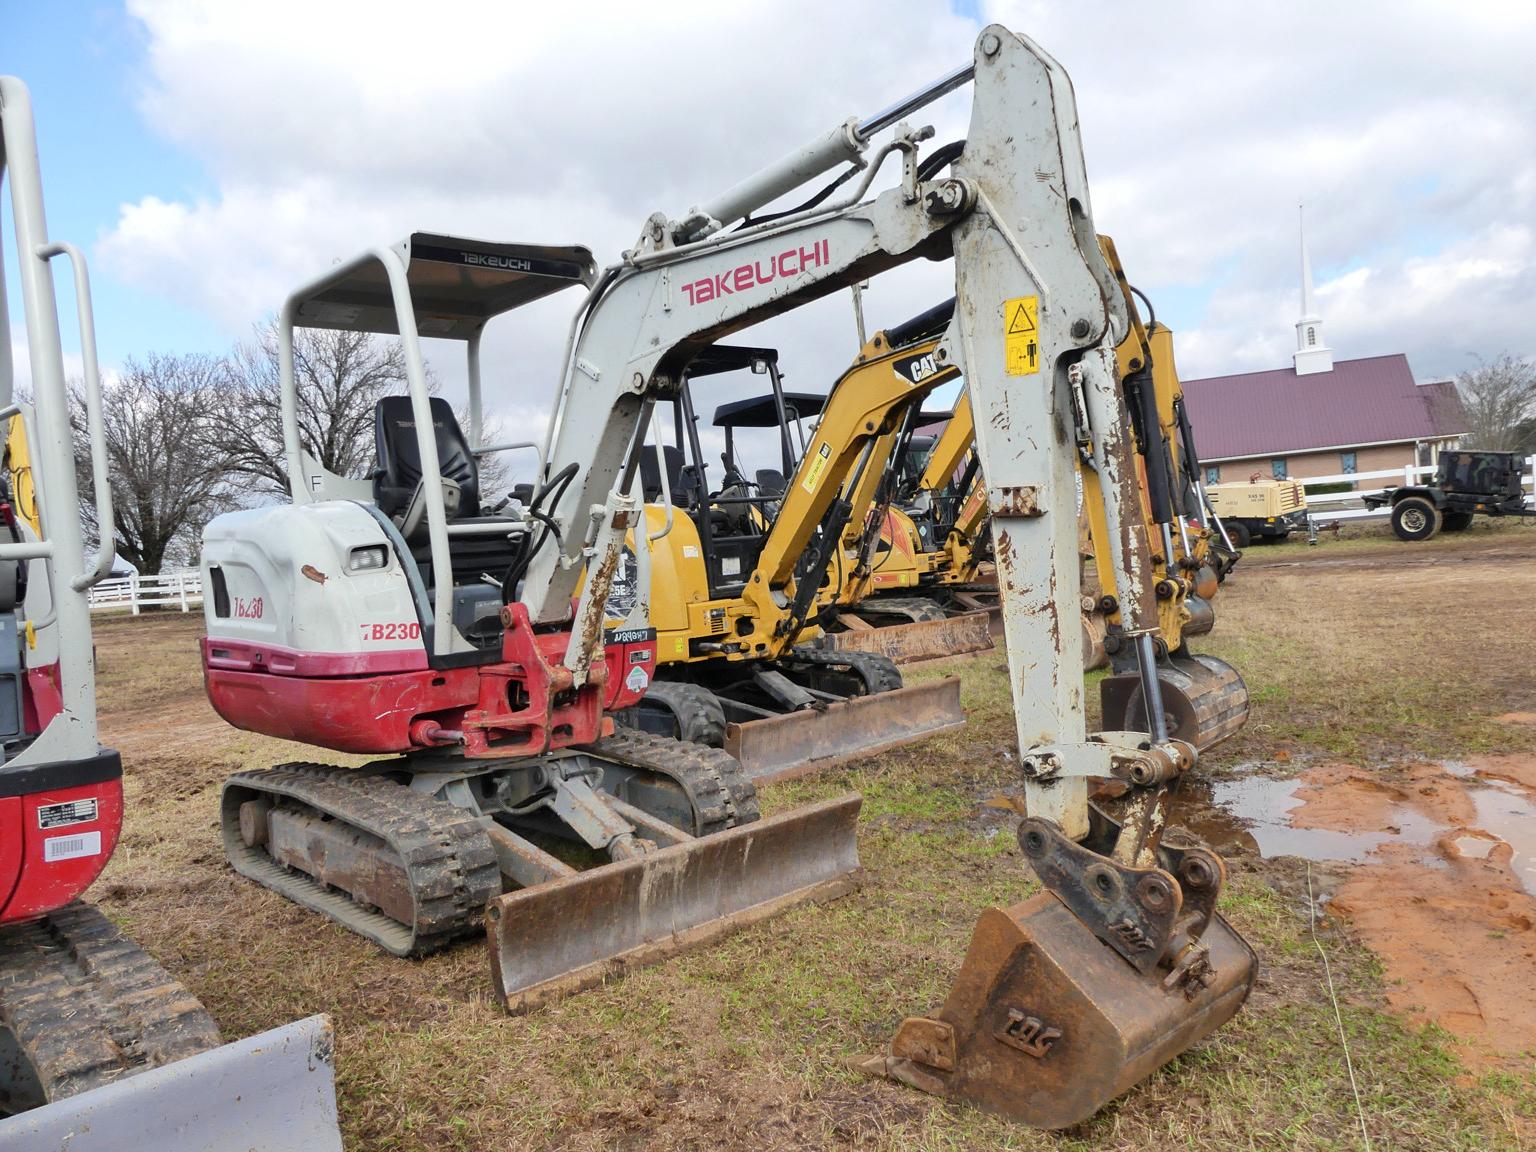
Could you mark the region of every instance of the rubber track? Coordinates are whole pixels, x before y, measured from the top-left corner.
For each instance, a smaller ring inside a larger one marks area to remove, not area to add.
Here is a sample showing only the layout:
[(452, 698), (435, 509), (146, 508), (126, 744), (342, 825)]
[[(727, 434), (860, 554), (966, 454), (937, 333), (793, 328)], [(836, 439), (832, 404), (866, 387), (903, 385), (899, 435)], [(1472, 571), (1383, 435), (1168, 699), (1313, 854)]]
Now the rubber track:
[(703, 686), (684, 681), (654, 680), (645, 694), (646, 700), (662, 707), (672, 714), (678, 729), (678, 738), (690, 743), (696, 743), (718, 748), (724, 745), (726, 724), (723, 709), (714, 694)]
[(11, 1031), (33, 1065), (48, 1101), (62, 1099), (140, 1072), (198, 1054), (222, 1043), (217, 1027), (199, 1001), (95, 907), (77, 902), (36, 921), (0, 929), (0, 1022)]
[(621, 729), (613, 735), (587, 747), (598, 756), (670, 778), (682, 788), (695, 815), (694, 836), (706, 836), (732, 827), (752, 823), (761, 818), (755, 786), (735, 759), (722, 750), (629, 729)]
[(902, 688), (904, 684), (899, 668), (887, 657), (877, 653), (851, 651), (841, 652), (805, 647), (795, 647), (787, 660), (850, 670), (864, 682), (867, 694), (873, 695)]
[[(318, 764), (296, 763), (237, 774), (226, 780), (223, 797), (223, 836), (227, 854), (236, 871), (311, 909), (322, 912), (398, 956), (421, 956), (445, 945), (458, 936), (482, 931), (484, 906), (502, 891), (500, 870), (489, 838), (473, 814), (383, 777), (350, 769)], [(384, 840), (405, 867), (416, 902), (415, 921), (408, 925), (355, 902), (348, 895), (273, 860), (264, 849), (247, 847), (239, 835), (239, 805), (255, 793), (290, 799)]]

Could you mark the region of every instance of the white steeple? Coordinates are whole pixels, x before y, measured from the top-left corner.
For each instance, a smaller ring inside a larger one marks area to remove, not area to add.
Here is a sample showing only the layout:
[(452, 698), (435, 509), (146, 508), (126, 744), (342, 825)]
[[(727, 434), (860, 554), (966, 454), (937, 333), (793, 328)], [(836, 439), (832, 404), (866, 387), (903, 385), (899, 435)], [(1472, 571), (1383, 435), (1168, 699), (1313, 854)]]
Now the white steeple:
[(1311, 268), (1305, 236), (1304, 208), (1299, 206), (1301, 273), (1301, 315), (1296, 325), (1297, 348), (1293, 356), (1296, 375), (1303, 375), (1333, 371), (1333, 355), (1324, 338), (1322, 320), (1317, 314), (1314, 305)]

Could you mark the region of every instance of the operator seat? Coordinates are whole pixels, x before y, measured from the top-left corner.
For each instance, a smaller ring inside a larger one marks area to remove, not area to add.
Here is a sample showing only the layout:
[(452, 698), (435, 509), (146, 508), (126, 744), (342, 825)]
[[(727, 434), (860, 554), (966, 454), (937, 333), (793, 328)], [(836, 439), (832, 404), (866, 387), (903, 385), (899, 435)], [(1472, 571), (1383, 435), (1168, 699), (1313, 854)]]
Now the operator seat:
[[(500, 605), (500, 590), (482, 578), (487, 575), (500, 579), (518, 555), (509, 534), (518, 522), (508, 517), (481, 515), (479, 470), (476, 459), (447, 400), (437, 397), (429, 399), (442, 478), (457, 486), (455, 501), (452, 488), (445, 489), (446, 518), (452, 523), (479, 523), (489, 528), (484, 534), (450, 536), (451, 579), (455, 589), (455, 624), (475, 641), (470, 629)], [(414, 417), (409, 396), (392, 396), (379, 399), (374, 412), (377, 466), (372, 475), (374, 499), (379, 511), (398, 525), (430, 596), (435, 586), (427, 524), (417, 496), (423, 478)], [(488, 530), (499, 523), (508, 526), (506, 532)]]
[[(422, 479), (422, 469), (410, 396), (391, 396), (378, 399), (375, 410), (375, 433), (377, 466), (372, 476), (375, 505), (386, 515), (397, 518), (405, 513)], [(458, 510), (449, 518), (458, 519), (479, 516), (479, 481), (477, 464), (449, 403), (441, 397), (430, 397), (429, 402), (434, 429), (441, 476), (456, 483), (459, 491)]]

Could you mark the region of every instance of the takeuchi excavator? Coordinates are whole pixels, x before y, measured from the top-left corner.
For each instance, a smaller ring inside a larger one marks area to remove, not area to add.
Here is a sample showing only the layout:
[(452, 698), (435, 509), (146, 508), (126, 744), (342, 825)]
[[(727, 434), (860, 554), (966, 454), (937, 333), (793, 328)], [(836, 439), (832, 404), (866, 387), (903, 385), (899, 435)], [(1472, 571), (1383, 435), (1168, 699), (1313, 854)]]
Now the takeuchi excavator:
[[(101, 411), (101, 391), (86, 263), (73, 244), (49, 241), (30, 96), (20, 79), (0, 76), (0, 176), (8, 177), (33, 400), (16, 397), (9, 340), (0, 341), (0, 420), (4, 420), (5, 466), (0, 479), (0, 1147), (9, 1152), (110, 1152), (132, 1148), (184, 1152), (237, 1147), (272, 1152), (339, 1152), (330, 1021), (317, 1016), (237, 1043), (223, 1044), (214, 1020), (190, 992), (81, 896), (103, 871), (118, 844), (124, 817), (123, 765), (118, 752), (99, 744), (88, 590), (111, 570), (114, 518)], [(86, 557), (52, 262), (62, 256), (72, 267), (79, 323), (85, 437), (90, 453), (81, 470), (94, 487), (98, 551)], [(1, 276), (0, 315), (9, 315)]]
[[(1096, 242), (1071, 83), (1059, 65), (1030, 41), (994, 24), (981, 33), (971, 62), (875, 115), (842, 122), (740, 184), (678, 215), (651, 215), (636, 246), (599, 271), (585, 249), (477, 242), (424, 232), (335, 266), (289, 298), (278, 321), (292, 504), (222, 516), (207, 528), (203, 555), (210, 598), (205, 659), (210, 698), (237, 725), (377, 758), (366, 768), (295, 766), (236, 776), (225, 789), (225, 840), (237, 869), (406, 953), (485, 917), (502, 994), (516, 1007), (534, 990), (566, 991), (708, 938), (850, 878), (856, 796), (755, 821), (755, 795), (724, 752), (611, 728), (611, 712), (635, 703), (655, 672), (651, 629), (604, 633), (610, 592), (644, 499), (639, 476), (654, 404), (674, 397), (698, 352), (756, 323), (915, 259), (952, 262), (957, 303), (931, 364), (964, 372), (989, 505), (1027, 808), (1020, 847), (1045, 888), (1019, 905), (985, 912), (948, 1002), (931, 1016), (909, 1018), (871, 1071), (1052, 1128), (1077, 1122), (1230, 1019), (1253, 986), (1255, 954), (1216, 911), (1225, 871), (1212, 851), (1162, 840), (1162, 805), (1200, 750), (1170, 733), (1158, 686), (1160, 625), (1148, 537), (1137, 502), (1135, 446), (1114, 349), (1131, 325), (1122, 293)], [(419, 341), (425, 335), (466, 341), (472, 410), (479, 402), (479, 338), (489, 319), (566, 286), (579, 288), (552, 417), (535, 455), (528, 501), (483, 501), (473, 461), (486, 453), (473, 412), (467, 439), (427, 393)], [(400, 334), (410, 394), (379, 417), (380, 467), (371, 483), (330, 475), (305, 457), (296, 422), (290, 334), (295, 323)], [(1143, 731), (1086, 732), (1083, 698), (1076, 477), (1079, 460), (1096, 478), (1125, 648), (1134, 655), (1148, 718)], [(969, 85), (972, 115), (964, 144), (921, 156), (930, 131), (907, 120), (931, 101)], [(1132, 793), (1119, 821), (1088, 804), (1090, 779), (1119, 777)], [(577, 837), (609, 862), (578, 872), (535, 837)], [(829, 173), (832, 187), (757, 220), (753, 213)]]

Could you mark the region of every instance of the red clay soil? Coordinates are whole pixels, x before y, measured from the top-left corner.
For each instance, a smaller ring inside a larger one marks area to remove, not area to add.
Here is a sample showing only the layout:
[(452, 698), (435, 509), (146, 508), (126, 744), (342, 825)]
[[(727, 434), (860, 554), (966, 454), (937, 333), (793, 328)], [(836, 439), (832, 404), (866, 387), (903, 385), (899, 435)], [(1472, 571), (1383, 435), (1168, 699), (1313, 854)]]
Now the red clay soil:
[[(1536, 1050), (1536, 900), (1523, 886), (1521, 868), (1528, 867), (1529, 842), (1519, 843), (1506, 818), (1500, 825), (1515, 844), (1480, 826), (1494, 814), (1527, 808), (1536, 798), (1536, 758), (1502, 756), (1476, 758), (1464, 766), (1419, 765), (1386, 776), (1344, 765), (1325, 765), (1307, 772), (1296, 795), (1304, 802), (1288, 815), (1293, 826), (1362, 833), (1396, 829), (1411, 812), (1439, 827), (1426, 844), (1400, 838), (1376, 848), (1365, 864), (1352, 868), (1331, 901), (1330, 910), (1345, 917), (1386, 967), (1389, 1004), (1419, 1021), (1431, 1021), (1468, 1041), (1463, 1055), (1471, 1067), (1485, 1067)], [(1504, 782), (1489, 793), (1487, 780)]]

